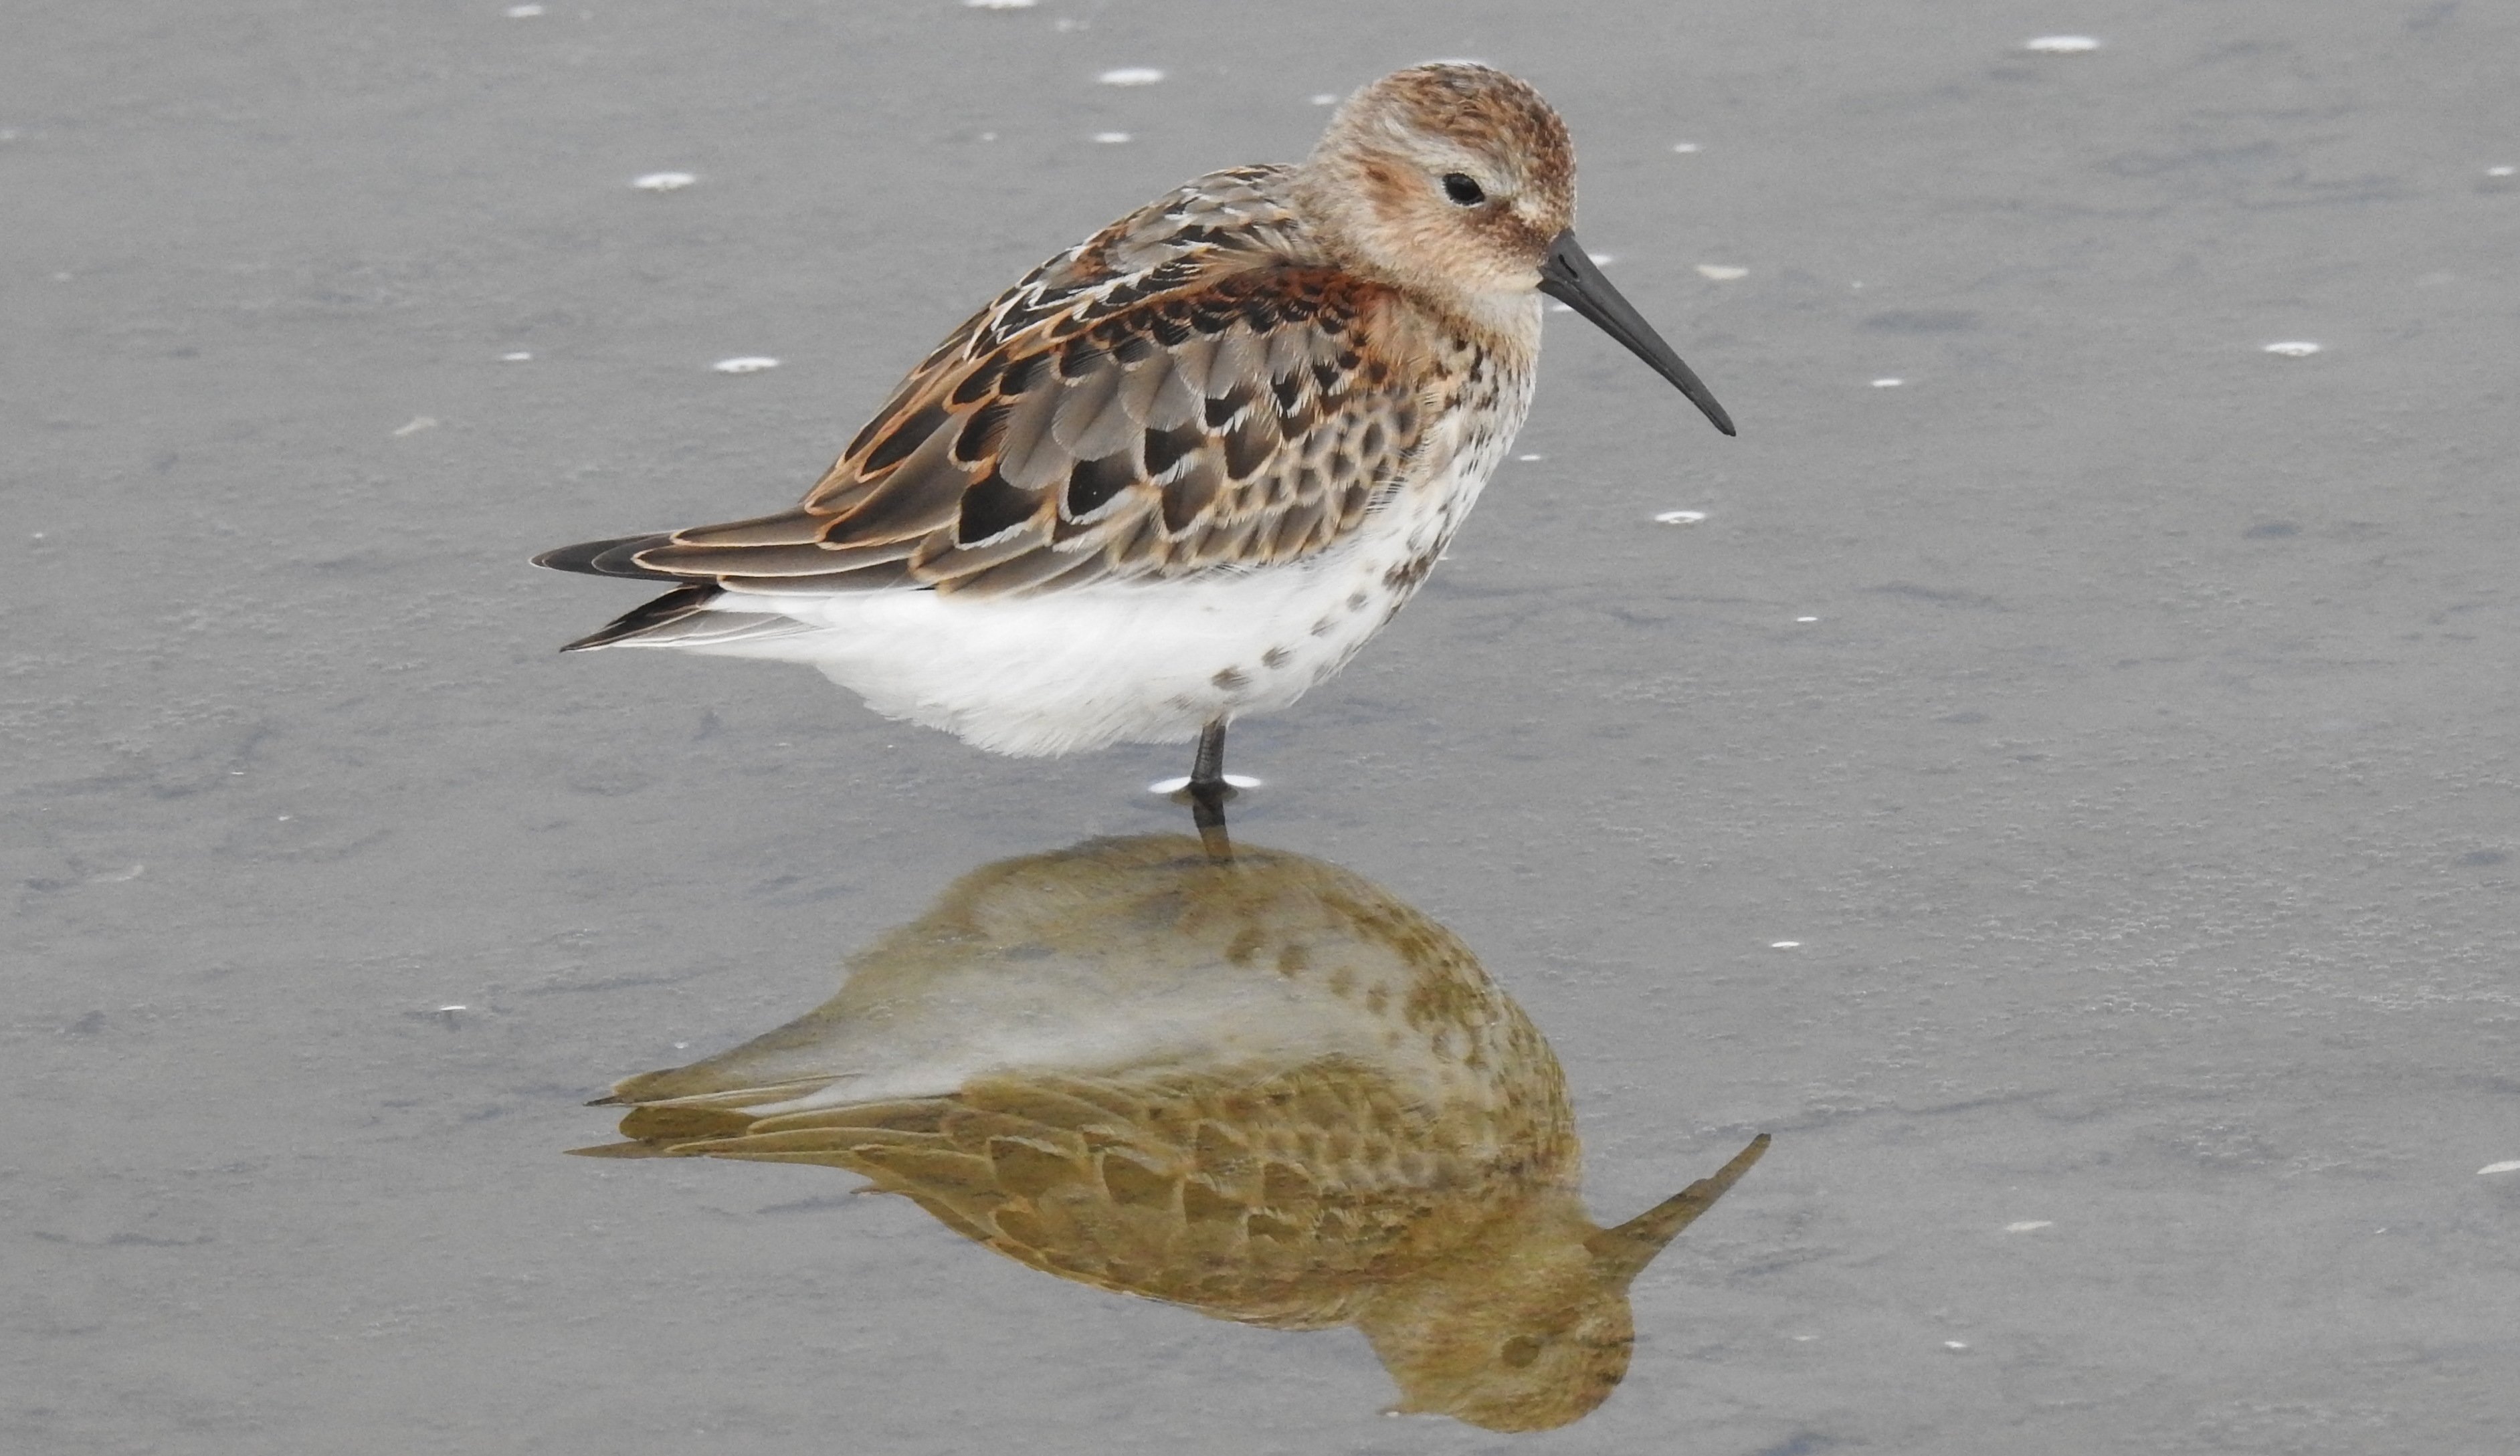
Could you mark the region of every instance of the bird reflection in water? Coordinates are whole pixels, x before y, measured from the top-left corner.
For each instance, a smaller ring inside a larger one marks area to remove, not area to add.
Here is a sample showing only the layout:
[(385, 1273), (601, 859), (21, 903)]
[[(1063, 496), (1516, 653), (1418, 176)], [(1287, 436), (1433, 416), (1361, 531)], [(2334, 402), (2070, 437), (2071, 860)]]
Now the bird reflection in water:
[(911, 1199), (954, 1231), (1047, 1273), (1255, 1325), (1296, 1330), (1357, 1325), (1400, 1388), (1399, 1411), (1439, 1413), (1501, 1432), (1557, 1428), (1597, 1408), (1627, 1372), (1633, 1341), (1629, 1282), (1748, 1169), (1769, 1143), (1763, 1134), (1718, 1171), (1624, 1224), (1596, 1226), (1581, 1202), (1578, 1141), (1562, 1070), (1538, 1029), (1446, 929), (1347, 870), (1298, 854), (1225, 846), (1220, 823), (1207, 835), (1105, 839), (977, 868), (951, 887), (931, 911), (856, 957), (841, 992), (815, 1011), (720, 1056), (620, 1081), (606, 1103), (628, 1104), (620, 1143), (579, 1151), (612, 1157), (696, 1156), (832, 1165)]

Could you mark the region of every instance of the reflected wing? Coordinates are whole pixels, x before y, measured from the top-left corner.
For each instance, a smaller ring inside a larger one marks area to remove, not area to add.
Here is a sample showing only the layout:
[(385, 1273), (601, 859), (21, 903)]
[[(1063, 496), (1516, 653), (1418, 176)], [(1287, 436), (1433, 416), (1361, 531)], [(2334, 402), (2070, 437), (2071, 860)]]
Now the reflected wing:
[(1418, 447), (1422, 410), (1387, 354), (1391, 292), (1313, 258), (1275, 194), (1282, 172), (1252, 168), (1201, 179), (1044, 266), (965, 325), (911, 375), (799, 507), (774, 516), (563, 550), (541, 559), (562, 568), (709, 583), (748, 592), (828, 592), (899, 586), (993, 594), (1281, 561), (1313, 553), (1355, 527)]
[(977, 1080), (953, 1096), (858, 1105), (755, 1120), (733, 1106), (636, 1107), (620, 1125), (630, 1143), (583, 1151), (611, 1156), (697, 1156), (822, 1164), (865, 1174), (879, 1190), (907, 1195), (954, 1230), (1034, 1267), (1091, 1285), (1181, 1302), (1250, 1322), (1297, 1328), (1340, 1321), (1367, 1281), (1390, 1277), (1490, 1221), (1499, 1208), (1557, 1175), (1529, 1140), (1484, 1120), (1442, 1119), (1369, 1068), (1334, 1058), (1255, 1080), (1193, 1073), (1129, 1078), (1007, 1077)]

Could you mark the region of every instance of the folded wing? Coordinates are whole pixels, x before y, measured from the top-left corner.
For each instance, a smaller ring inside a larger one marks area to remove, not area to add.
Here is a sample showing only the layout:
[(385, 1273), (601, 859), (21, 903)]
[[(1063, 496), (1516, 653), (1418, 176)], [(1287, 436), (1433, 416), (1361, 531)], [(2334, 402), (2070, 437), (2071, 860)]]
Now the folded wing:
[(822, 593), (906, 587), (984, 594), (1028, 592), (1097, 580), (1170, 577), (1289, 560), (1320, 551), (1356, 527), (1419, 446), (1422, 409), (1390, 362), (1391, 292), (1313, 258), (1273, 191), (1282, 176), (1270, 168), (1206, 177), (1045, 265), (964, 326), (913, 373), (798, 507), (766, 517), (564, 549), (538, 559), (559, 568), (708, 585), (750, 593)]

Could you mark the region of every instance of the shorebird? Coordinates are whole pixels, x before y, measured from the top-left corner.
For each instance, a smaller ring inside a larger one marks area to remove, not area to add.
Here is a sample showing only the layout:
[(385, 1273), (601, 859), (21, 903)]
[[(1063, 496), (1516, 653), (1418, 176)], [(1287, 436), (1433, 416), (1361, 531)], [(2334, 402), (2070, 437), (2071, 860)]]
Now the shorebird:
[(1204, 805), (1222, 795), (1225, 728), (1235, 718), (1285, 708), (1344, 665), (1421, 585), (1518, 431), (1532, 393), (1545, 294), (1594, 322), (1677, 386), (1728, 436), (1734, 426), (1703, 383), (1608, 281), (1573, 236), (1574, 154), (1563, 121), (1531, 85), (1487, 66), (1439, 62), (1384, 75), (1347, 100), (1302, 164), (1237, 166), (1195, 179), (1043, 264), (966, 322), (911, 373), (798, 507), (766, 517), (567, 546), (535, 558), (559, 570), (675, 583), (674, 589), (563, 649), (644, 646), (811, 663), (882, 714), (947, 730), (981, 748), (1024, 756), (1198, 737), (1190, 790)]
[(800, 1019), (707, 1060), (620, 1081), (605, 1104), (627, 1104), (621, 1142), (578, 1151), (608, 1157), (695, 1156), (826, 1165), (865, 1175), (876, 1192), (905, 1195), (955, 1232), (1061, 1279), (1185, 1305), (1215, 1317), (1288, 1330), (1359, 1326), (1401, 1390), (1401, 1406), (1505, 1431), (1559, 1427), (1595, 1409), (1627, 1373), (1634, 1334), (1628, 1284), (1760, 1157), (1763, 1134), (1715, 1173), (1634, 1218), (1605, 1229), (1589, 1219), (1580, 1192), (1580, 1150), (1564, 1076), (1545, 1037), (1452, 933), (1346, 869), (1299, 855), (1249, 848), (1219, 861), (1197, 838), (1154, 835), (1101, 841), (977, 868), (953, 885), (927, 914), (858, 955), (838, 995)]

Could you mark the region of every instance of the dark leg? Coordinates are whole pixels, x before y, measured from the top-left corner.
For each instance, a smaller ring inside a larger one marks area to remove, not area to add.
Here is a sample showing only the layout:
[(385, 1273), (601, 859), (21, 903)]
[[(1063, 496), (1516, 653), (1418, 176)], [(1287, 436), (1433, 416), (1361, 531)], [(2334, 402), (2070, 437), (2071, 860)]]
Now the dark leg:
[(1233, 858), (1227, 833), (1224, 805), (1234, 792), (1225, 781), (1223, 766), (1226, 724), (1222, 719), (1208, 724), (1202, 729), (1186, 792), (1192, 805), (1193, 822), (1211, 858), (1221, 860)]
[(1225, 721), (1220, 719), (1203, 726), (1188, 784), (1195, 797), (1202, 789), (1221, 793), (1226, 787), (1224, 776)]

